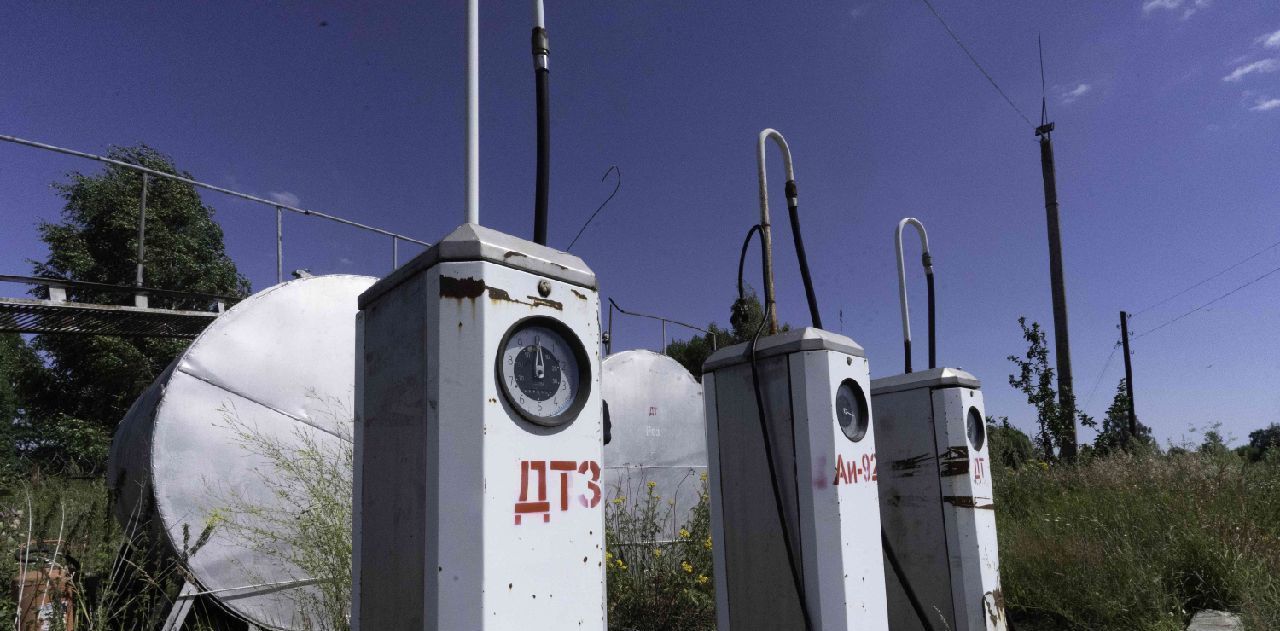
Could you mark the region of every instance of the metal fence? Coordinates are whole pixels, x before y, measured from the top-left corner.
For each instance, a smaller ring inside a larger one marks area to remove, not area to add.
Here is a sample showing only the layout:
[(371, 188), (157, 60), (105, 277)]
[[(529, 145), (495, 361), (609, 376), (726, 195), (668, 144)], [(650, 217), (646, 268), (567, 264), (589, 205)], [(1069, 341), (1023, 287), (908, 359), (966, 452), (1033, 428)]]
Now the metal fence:
[(398, 266), (398, 249), (401, 241), (426, 247), (432, 244), (414, 238), (319, 211), (301, 208), (229, 189), (204, 182), (97, 155), (7, 135), (0, 134), (1, 141), (104, 163), (139, 172), (142, 178), (142, 191), (139, 202), (137, 267), (135, 286), (142, 287), (144, 276), (146, 207), (147, 189), (151, 177), (168, 179), (274, 208), (276, 221), (276, 260), (277, 282), (283, 282), (283, 249), (284, 245), (282, 216), (285, 211), (326, 220), (391, 238), (392, 269)]

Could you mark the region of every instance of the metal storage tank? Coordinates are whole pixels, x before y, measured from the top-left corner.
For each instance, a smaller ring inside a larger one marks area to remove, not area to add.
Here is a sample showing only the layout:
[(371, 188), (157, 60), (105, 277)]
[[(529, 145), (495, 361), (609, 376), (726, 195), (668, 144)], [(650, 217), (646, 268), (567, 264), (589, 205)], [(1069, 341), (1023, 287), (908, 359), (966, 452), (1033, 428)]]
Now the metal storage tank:
[(296, 602), (320, 577), (305, 576), (281, 558), (263, 558), (218, 525), (231, 497), (265, 508), (281, 507), (284, 501), (267, 482), (274, 470), (269, 460), (245, 448), (230, 419), (266, 438), (292, 444), (305, 434), (321, 448), (341, 448), (341, 441), (351, 441), (354, 379), (355, 319), (358, 295), (376, 281), (369, 276), (333, 275), (304, 278), (277, 285), (249, 297), (218, 317), (134, 404), (117, 430), (110, 454), (108, 478), (116, 495), (116, 517), (126, 526), (134, 515), (147, 515), (161, 545), (176, 558), (212, 523), (209, 540), (188, 557), (186, 565), (198, 591), (212, 596), (233, 613), (258, 626), (271, 629), (302, 629)]
[(632, 505), (646, 497), (648, 482), (655, 482), (654, 493), (662, 497), (663, 509), (670, 508), (676, 525), (686, 522), (692, 509), (698, 504), (703, 475), (707, 469), (706, 429), (702, 387), (686, 369), (672, 358), (646, 350), (631, 350), (613, 354), (602, 362), (602, 389), (611, 425), (611, 439), (604, 449), (604, 476), (606, 498), (613, 499), (621, 495)]

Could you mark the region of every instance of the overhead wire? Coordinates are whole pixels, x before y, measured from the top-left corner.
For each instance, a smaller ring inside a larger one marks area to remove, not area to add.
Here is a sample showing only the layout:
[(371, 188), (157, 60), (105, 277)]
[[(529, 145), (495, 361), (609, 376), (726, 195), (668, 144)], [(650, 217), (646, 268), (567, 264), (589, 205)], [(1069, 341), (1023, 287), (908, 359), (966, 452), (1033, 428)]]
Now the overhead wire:
[(1280, 246), (1280, 240), (1273, 243), (1218, 272), (1172, 295), (1129, 315), (1132, 317), (1136, 316), (1164, 304), (1189, 292), (1231, 271), (1273, 249)]
[(1117, 341), (1114, 345), (1103, 366), (1084, 403), (1083, 407), (1087, 408), (1091, 402), (1113, 359), (1117, 351), (1121, 346), (1121, 342)]
[(958, 36), (947, 23), (929, 0), (922, 0), (941, 25), (964, 53), (1014, 111), (1031, 127), (1037, 127), (1014, 103)]
[(614, 189), (610, 194), (589, 217), (569, 244), (565, 251), (570, 251), (589, 225), (619, 191), (621, 184), (621, 177), (620, 170), (616, 165), (612, 165), (601, 178), (602, 183), (606, 179), (610, 172), (616, 173), (616, 181)]
[(1280, 267), (1277, 267), (1219, 296), (1157, 326), (1137, 334), (1131, 336), (1131, 340), (1139, 339), (1173, 324), (1222, 300), (1240, 291), (1277, 273), (1280, 273)]

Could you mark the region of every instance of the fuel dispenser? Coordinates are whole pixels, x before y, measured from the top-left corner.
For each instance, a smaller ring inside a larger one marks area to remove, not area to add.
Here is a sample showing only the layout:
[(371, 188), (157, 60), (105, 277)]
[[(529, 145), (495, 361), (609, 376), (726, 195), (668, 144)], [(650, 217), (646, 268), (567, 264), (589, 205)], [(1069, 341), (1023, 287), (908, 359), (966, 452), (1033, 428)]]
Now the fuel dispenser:
[[(851, 339), (822, 329), (799, 228), (797, 195), (790, 153), (783, 135), (768, 128), (759, 135), (757, 150), (762, 222), (751, 231), (743, 248), (743, 261), (752, 234), (760, 232), (764, 263), (765, 314), (753, 340), (715, 352), (703, 366), (710, 479), (718, 627), (723, 631), (794, 629), (825, 630), (888, 630), (877, 491), (876, 434), (867, 395), (870, 390), (868, 363), (862, 348)], [(770, 229), (765, 176), (765, 145), (770, 138), (781, 148), (787, 175), (786, 191), (792, 231), (814, 326), (779, 333), (774, 308)], [(739, 298), (743, 295), (742, 264), (739, 260)]]
[[(895, 232), (900, 302), (904, 336), (905, 373), (871, 381), (872, 404), (878, 421), (876, 439), (880, 456), (884, 458), (879, 481), (880, 512), (888, 548), (897, 553), (901, 575), (886, 574), (890, 626), (897, 631), (952, 629), (1004, 631), (1007, 627), (999, 580), (996, 529), (983, 400), (978, 379), (961, 369), (936, 367), (935, 308), (932, 262), (925, 227), (916, 218), (901, 219)], [(919, 233), (923, 248), (922, 261), (928, 283), (929, 371), (911, 372), (911, 336), (901, 235), (908, 224)], [(930, 612), (926, 625), (919, 612)]]
[[(597, 288), (595, 274), (576, 256), (479, 226), (477, 96), (478, 24), (474, 0), (469, 10), (468, 175), (466, 220), (448, 236), (360, 296), (357, 320), (356, 409), (353, 550), (353, 629), (473, 629), (605, 629), (601, 459), (603, 441)], [(533, 33), (540, 95), (545, 95), (546, 37), (540, 23)], [(545, 182), (540, 174), (535, 234), (545, 237)]]

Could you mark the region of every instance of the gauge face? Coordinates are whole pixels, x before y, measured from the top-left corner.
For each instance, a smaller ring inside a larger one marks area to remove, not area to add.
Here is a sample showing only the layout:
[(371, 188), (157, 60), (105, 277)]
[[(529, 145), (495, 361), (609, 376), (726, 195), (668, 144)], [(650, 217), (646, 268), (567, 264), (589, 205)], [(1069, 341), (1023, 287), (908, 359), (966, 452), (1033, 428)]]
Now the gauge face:
[(855, 380), (847, 379), (840, 384), (836, 394), (835, 405), (836, 419), (843, 433), (853, 442), (858, 442), (865, 436), (869, 425), (869, 412), (865, 396), (859, 384)]
[(981, 450), (985, 442), (985, 425), (981, 415), (976, 407), (970, 407), (967, 417), (967, 432), (969, 440), (975, 450)]
[(570, 421), (585, 397), (585, 354), (578, 339), (563, 324), (547, 318), (530, 318), (519, 323), (508, 332), (498, 357), (498, 376), (509, 403), (527, 420), (545, 426), (557, 426)]

